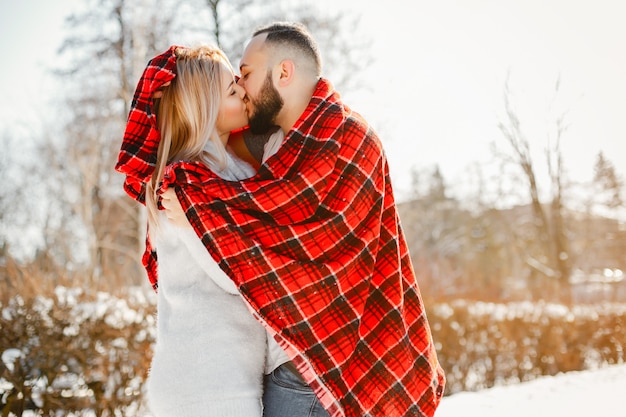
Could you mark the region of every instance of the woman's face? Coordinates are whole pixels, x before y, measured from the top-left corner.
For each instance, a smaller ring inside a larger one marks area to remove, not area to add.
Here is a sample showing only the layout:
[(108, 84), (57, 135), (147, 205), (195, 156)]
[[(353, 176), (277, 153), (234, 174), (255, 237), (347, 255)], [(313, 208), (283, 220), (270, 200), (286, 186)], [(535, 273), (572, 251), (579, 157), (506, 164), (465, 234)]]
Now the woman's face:
[(233, 73), (229, 67), (224, 63), (222, 63), (222, 99), (220, 104), (216, 126), (218, 134), (226, 143), (229, 133), (233, 130), (241, 128), (248, 124), (248, 118), (246, 110), (246, 106), (243, 100), (245, 94), (245, 90), (237, 84)]

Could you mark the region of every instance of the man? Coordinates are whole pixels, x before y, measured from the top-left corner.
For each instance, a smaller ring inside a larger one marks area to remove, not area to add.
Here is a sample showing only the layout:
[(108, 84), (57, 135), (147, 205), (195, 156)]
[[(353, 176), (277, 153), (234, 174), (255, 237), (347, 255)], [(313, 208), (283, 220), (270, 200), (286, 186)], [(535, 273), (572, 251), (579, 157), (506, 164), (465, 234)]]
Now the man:
[(267, 378), (264, 398), (265, 416), (331, 415), (336, 416), (433, 416), (443, 394), (445, 379), (438, 361), (393, 197), (386, 160), (378, 137), (360, 116), (344, 105), (328, 81), (321, 77), (321, 63), (316, 44), (301, 24), (276, 23), (255, 31), (241, 59), (239, 84), (245, 88), (251, 130), (259, 133), (277, 125), (286, 134), (281, 148), (262, 165), (256, 177), (236, 183), (222, 181), (197, 167), (182, 163), (174, 167), (164, 185), (163, 203), (172, 219), (188, 219), (213, 257), (237, 285), (241, 294), (281, 349), (270, 349), (270, 361), (278, 365)]

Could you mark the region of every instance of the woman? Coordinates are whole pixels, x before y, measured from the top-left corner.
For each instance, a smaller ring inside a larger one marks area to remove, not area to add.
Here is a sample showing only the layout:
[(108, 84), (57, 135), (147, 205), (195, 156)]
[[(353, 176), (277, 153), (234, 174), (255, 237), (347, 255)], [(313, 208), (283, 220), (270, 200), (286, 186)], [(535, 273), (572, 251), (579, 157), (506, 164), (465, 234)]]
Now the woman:
[[(152, 171), (145, 183), (145, 203), (148, 210), (149, 242), (158, 255), (157, 340), (148, 383), (148, 404), (155, 417), (192, 416), (261, 416), (262, 379), (266, 361), (266, 332), (248, 309), (233, 283), (223, 272), (192, 229), (173, 227), (159, 209), (158, 188), (168, 164), (180, 160), (201, 161), (221, 177), (228, 180), (239, 180), (255, 175), (254, 167), (234, 155), (227, 145), (230, 132), (246, 126), (248, 122), (243, 99), (245, 92), (237, 85), (231, 65), (225, 55), (218, 49), (203, 46), (195, 48), (174, 47), (150, 62), (135, 95), (133, 106), (137, 107), (141, 97), (149, 97), (149, 103), (158, 89), (161, 97), (154, 101), (154, 113), (148, 106), (141, 116), (158, 128), (156, 164), (144, 173)], [(136, 115), (131, 111), (125, 137), (127, 143), (131, 124), (136, 127)], [(276, 135), (270, 139), (276, 149), (282, 138)], [(155, 140), (138, 134), (135, 146), (139, 140)], [(166, 65), (154, 65), (158, 61)]]

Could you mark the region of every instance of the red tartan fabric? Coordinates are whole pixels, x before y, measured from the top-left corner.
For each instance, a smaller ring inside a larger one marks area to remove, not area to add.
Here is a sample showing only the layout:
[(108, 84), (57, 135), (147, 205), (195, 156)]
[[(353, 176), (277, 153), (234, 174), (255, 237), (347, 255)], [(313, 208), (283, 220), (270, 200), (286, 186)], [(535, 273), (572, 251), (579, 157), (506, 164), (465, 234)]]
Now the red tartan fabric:
[[(277, 153), (266, 162), (255, 177), (239, 182), (223, 181), (201, 164), (182, 162), (170, 166), (162, 189), (174, 187), (192, 225), (211, 254), (238, 286), (240, 292), (285, 349), (332, 416), (433, 416), (443, 392), (445, 379), (438, 362), (429, 327), (396, 208), (386, 160), (379, 139), (361, 118), (344, 105), (327, 81), (320, 80), (311, 102)], [(157, 284), (156, 269), (149, 270), (153, 285)]]
[(176, 72), (176, 61), (175, 50), (181, 47), (173, 45), (168, 50), (149, 61), (139, 81), (135, 91), (121, 148), (115, 169), (127, 176), (123, 187), (130, 196), (143, 203), (144, 199), (144, 185), (150, 178), (155, 168), (158, 147), (160, 140), (160, 135), (152, 108), (154, 92), (164, 84), (175, 78)]
[[(437, 360), (432, 338), (397, 213), (386, 161), (379, 140), (360, 117), (344, 106), (328, 82), (322, 79), (308, 107), (277, 153), (265, 163), (255, 177), (241, 182), (222, 181), (201, 164), (182, 162), (170, 166), (163, 188), (174, 187), (194, 228), (211, 254), (234, 281), (249, 304), (287, 352), (332, 416), (358, 417), (433, 416), (443, 392), (445, 379)], [(160, 138), (152, 109), (152, 95), (161, 86), (175, 77), (174, 46), (149, 62), (136, 90), (116, 169), (126, 175), (125, 190), (132, 197), (143, 203), (143, 186), (153, 173)], [(157, 258), (147, 238), (143, 261), (153, 286), (157, 288)]]

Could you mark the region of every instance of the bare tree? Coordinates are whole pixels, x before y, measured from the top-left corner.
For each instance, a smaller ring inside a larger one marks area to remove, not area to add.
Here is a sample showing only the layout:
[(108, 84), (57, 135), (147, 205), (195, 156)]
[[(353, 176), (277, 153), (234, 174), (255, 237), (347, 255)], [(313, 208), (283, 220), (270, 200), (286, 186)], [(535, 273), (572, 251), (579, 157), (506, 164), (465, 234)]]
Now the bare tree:
[[(498, 157), (507, 165), (517, 167), (521, 172), (530, 203), (530, 217), (525, 221), (516, 224), (515, 231), (519, 249), (530, 272), (529, 277), (535, 289), (540, 292), (550, 287), (558, 295), (559, 291), (565, 299), (569, 299), (570, 258), (565, 228), (563, 199), (564, 195), (565, 177), (561, 147), (561, 140), (566, 128), (564, 115), (559, 116), (556, 121), (556, 135), (553, 146), (546, 149), (545, 154), (551, 182), (548, 205), (542, 202), (538, 179), (529, 141), (521, 127), (519, 118), (510, 100), (511, 94), (507, 82), (504, 96), (505, 120), (499, 123), (499, 128), (509, 148), (508, 152), (499, 153)], [(557, 82), (556, 93), (558, 93), (559, 83)]]
[(399, 211), (416, 272), (431, 294), (444, 295), (458, 294), (466, 288), (463, 259), (467, 246), (467, 231), (471, 224), (470, 215), (460, 207), (459, 201), (449, 195), (448, 186), (438, 166), (431, 169), (412, 171), (412, 179), (413, 193), (411, 201), (399, 205)]
[[(53, 259), (70, 268), (87, 267), (86, 284), (109, 282), (113, 288), (124, 284), (142, 282), (143, 270), (140, 263), (145, 235), (145, 210), (122, 193), (122, 176), (113, 171), (135, 86), (148, 59), (191, 33), (207, 42), (217, 43), (233, 57), (242, 52), (243, 42), (257, 25), (279, 19), (299, 20), (307, 24), (319, 40), (322, 51), (338, 52), (347, 48), (340, 29), (346, 17), (324, 13), (312, 6), (296, 5), (292, 2), (276, 0), (269, 8), (268, 2), (248, 0), (85, 0), (84, 9), (66, 19), (69, 35), (59, 50), (59, 66), (56, 71), (63, 86), (63, 93), (55, 104), (58, 113), (53, 126), (42, 139), (39, 153), (45, 169), (39, 169), (41, 183), (45, 185), (51, 210), (45, 215), (45, 252), (54, 253)], [(355, 46), (351, 53), (342, 56), (341, 67), (346, 74), (356, 65), (356, 58), (352, 58), (360, 49)]]
[(85, 278), (90, 285), (108, 283), (114, 288), (123, 284), (140, 282), (142, 268), (140, 264), (143, 238), (145, 231), (142, 210), (138, 205), (121, 195), (121, 176), (113, 171), (135, 85), (149, 57), (154, 51), (166, 47), (177, 2), (153, 1), (150, 8), (146, 9), (146, 1), (104, 0), (85, 1), (85, 11), (68, 17), (67, 23), (70, 34), (58, 52), (66, 65), (55, 69), (65, 88), (59, 104), (58, 130), (55, 137), (42, 141), (41, 155), (47, 162), (43, 180), (48, 186), (48, 194), (56, 197), (59, 208), (47, 234), (46, 248), (64, 253), (57, 258), (67, 265), (81, 265), (87, 268)]
[(31, 173), (41, 169), (40, 161), (34, 161), (29, 157), (32, 151), (30, 144), (39, 136), (35, 128), (22, 131), (15, 129), (3, 128), (0, 134), (3, 150), (0, 154), (0, 176), (3, 180), (3, 185), (0, 189), (0, 244), (5, 255), (11, 255), (21, 259), (33, 254), (33, 250), (42, 236), (38, 233), (42, 220), (42, 206), (40, 202), (41, 188), (37, 176)]
[(245, 42), (257, 27), (271, 22), (288, 20), (301, 22), (309, 29), (319, 44), (324, 63), (324, 74), (342, 92), (358, 88), (364, 88), (364, 84), (359, 76), (372, 60), (368, 47), (368, 36), (360, 25), (360, 13), (353, 11), (347, 13), (337, 10), (324, 10), (314, 3), (307, 3), (282, 0), (203, 0), (210, 12), (211, 23), (207, 25), (215, 43), (226, 52), (232, 62), (236, 67), (241, 56)]

